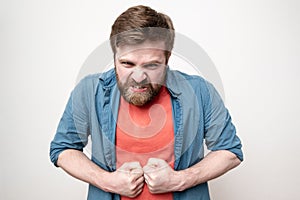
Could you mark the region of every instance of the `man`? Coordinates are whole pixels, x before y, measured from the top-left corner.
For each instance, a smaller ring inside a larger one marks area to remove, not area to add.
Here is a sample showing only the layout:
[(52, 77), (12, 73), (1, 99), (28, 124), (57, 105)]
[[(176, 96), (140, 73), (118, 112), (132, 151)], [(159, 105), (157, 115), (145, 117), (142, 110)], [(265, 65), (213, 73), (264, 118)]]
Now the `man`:
[[(53, 163), (62, 168), (71, 175), (90, 184), (89, 188), (88, 199), (181, 199), (193, 199), (209, 200), (209, 195), (207, 181), (214, 179), (240, 164), (243, 158), (240, 141), (237, 136), (229, 114), (222, 101), (213, 86), (198, 76), (192, 76), (169, 69), (168, 62), (174, 42), (174, 30), (172, 22), (169, 17), (145, 6), (136, 6), (128, 9), (117, 18), (113, 25), (110, 40), (114, 56), (115, 69), (103, 73), (87, 76), (74, 88), (58, 127), (55, 137), (51, 143), (50, 157)], [(92, 155), (90, 160), (82, 151), (88, 141), (88, 135), (92, 138)], [(203, 140), (211, 152), (204, 157)]]

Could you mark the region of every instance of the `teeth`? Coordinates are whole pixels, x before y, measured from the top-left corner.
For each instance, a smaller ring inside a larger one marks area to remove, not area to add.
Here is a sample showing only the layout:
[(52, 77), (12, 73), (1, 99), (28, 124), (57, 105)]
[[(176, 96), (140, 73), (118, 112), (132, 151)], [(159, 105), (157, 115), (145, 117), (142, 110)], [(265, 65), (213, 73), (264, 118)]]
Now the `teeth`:
[(142, 89), (144, 87), (140, 86), (132, 86), (137, 89)]

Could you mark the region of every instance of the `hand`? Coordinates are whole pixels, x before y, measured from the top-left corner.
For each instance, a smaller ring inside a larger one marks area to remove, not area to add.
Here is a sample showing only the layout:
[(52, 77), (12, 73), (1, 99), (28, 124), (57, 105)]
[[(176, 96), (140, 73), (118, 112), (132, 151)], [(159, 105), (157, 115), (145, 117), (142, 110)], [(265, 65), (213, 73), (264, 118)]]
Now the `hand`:
[(143, 170), (139, 162), (127, 162), (129, 163), (124, 163), (121, 167), (114, 172), (112, 172), (111, 183), (110, 189), (107, 189), (111, 192), (115, 193), (132, 198), (138, 196), (142, 191), (144, 183)]
[(146, 182), (150, 192), (154, 194), (157, 193), (164, 193), (168, 192), (177, 191), (179, 186), (180, 182), (178, 178), (178, 172), (173, 170), (168, 164), (168, 163), (161, 159), (155, 158), (150, 158), (147, 163), (143, 168), (144, 173), (145, 181)]

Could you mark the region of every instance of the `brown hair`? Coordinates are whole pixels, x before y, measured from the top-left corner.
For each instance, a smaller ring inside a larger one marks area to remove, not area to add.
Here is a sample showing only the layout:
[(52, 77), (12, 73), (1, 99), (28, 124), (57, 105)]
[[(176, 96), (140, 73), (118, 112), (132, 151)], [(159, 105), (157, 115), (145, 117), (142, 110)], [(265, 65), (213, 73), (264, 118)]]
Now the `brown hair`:
[(112, 26), (110, 37), (110, 42), (114, 55), (116, 52), (116, 47), (123, 45), (129, 45), (138, 44), (142, 43), (147, 40), (156, 41), (165, 41), (166, 55), (170, 55), (172, 49), (174, 44), (174, 37), (175, 37), (173, 24), (170, 18), (166, 15), (158, 12), (147, 6), (139, 5), (140, 6), (135, 6), (128, 9), (124, 12), (117, 18)]

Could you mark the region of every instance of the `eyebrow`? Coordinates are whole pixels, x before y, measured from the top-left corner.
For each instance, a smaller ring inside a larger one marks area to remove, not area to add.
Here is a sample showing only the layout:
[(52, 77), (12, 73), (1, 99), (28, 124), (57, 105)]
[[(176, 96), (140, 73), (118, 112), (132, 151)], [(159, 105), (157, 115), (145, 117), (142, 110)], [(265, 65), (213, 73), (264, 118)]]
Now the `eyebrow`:
[(156, 60), (153, 60), (143, 63), (143, 65), (151, 64), (155, 63), (156, 64), (162, 64), (163, 62)]
[[(153, 64), (153, 63), (158, 64), (163, 64), (164, 62), (160, 60), (154, 59), (149, 61), (148, 61), (144, 63), (142, 63), (142, 65)], [(122, 62), (126, 62), (134, 64), (136, 63), (130, 60), (132, 59), (123, 58), (118, 59), (118, 60), (121, 64)]]

